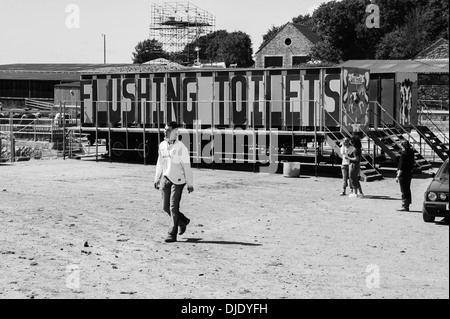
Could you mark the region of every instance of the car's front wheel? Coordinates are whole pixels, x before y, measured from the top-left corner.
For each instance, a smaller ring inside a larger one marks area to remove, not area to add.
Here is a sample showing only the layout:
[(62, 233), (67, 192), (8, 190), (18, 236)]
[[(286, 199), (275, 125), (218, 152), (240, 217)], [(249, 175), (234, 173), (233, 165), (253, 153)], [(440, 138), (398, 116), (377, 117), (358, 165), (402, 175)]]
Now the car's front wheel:
[(424, 222), (429, 223), (431, 223), (435, 221), (435, 217), (433, 216), (428, 215), (428, 214), (423, 208), (422, 213)]

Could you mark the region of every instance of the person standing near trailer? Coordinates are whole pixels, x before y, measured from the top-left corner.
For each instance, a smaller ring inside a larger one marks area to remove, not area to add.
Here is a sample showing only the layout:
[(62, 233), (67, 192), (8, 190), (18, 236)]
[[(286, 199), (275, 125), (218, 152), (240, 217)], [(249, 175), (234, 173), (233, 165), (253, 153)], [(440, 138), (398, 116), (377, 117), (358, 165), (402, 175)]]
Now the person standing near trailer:
[(350, 188), (354, 191), (348, 197), (353, 197), (364, 198), (364, 193), (363, 193), (360, 181), (360, 164), (362, 156), (362, 147), (361, 140), (358, 135), (353, 135), (351, 139), (351, 143), (355, 149), (351, 155), (348, 158), (350, 162)]
[(344, 140), (342, 145), (340, 149), (340, 154), (342, 158), (341, 168), (342, 172), (343, 182), (343, 190), (341, 194), (340, 192), (340, 196), (345, 196), (347, 187), (350, 185), (350, 193), (354, 193), (352, 187), (349, 183), (349, 169), (350, 163), (349, 156), (350, 152), (349, 150), (350, 144), (350, 140), (347, 136)]
[(174, 121), (165, 126), (165, 140), (160, 143), (154, 183), (154, 187), (161, 190), (162, 196), (162, 208), (171, 218), (171, 226), (168, 233), (168, 237), (164, 241), (168, 243), (177, 241), (177, 235), (178, 227), (180, 228), (178, 235), (184, 234), (187, 226), (190, 222), (190, 219), (180, 212), (180, 203), (183, 191), (186, 184), (189, 193), (194, 192), (193, 181), (193, 172), (190, 163), (190, 155), (188, 149), (179, 139), (178, 124)]
[(411, 188), (411, 184), (414, 164), (414, 152), (410, 144), (406, 139), (401, 144), (403, 150), (400, 156), (397, 171), (396, 182), (400, 184), (400, 188), (402, 195), (402, 208), (397, 211), (409, 211), (409, 207), (412, 202)]

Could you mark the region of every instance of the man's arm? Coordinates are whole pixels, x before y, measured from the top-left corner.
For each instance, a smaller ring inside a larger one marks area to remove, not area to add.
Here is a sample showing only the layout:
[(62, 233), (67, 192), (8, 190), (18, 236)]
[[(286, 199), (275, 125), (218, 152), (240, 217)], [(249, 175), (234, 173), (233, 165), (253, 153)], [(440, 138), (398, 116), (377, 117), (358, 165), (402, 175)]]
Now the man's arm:
[(190, 163), (190, 159), (189, 152), (186, 146), (185, 147), (184, 143), (180, 151), (180, 160), (185, 176), (187, 186), (189, 193), (194, 191), (193, 184), (194, 180), (193, 176), (193, 172)]
[(156, 189), (159, 189), (159, 185), (162, 175), (162, 171), (161, 156), (161, 152), (159, 147), (158, 149), (158, 158), (156, 168), (155, 178), (154, 181), (154, 185)]

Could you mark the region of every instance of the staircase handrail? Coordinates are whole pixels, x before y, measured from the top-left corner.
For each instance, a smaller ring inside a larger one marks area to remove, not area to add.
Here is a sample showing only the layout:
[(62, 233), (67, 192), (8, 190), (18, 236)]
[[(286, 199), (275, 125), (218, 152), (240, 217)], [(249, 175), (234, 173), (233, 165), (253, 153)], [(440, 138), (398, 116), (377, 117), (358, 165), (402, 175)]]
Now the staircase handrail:
[(436, 124), (432, 119), (430, 116), (429, 108), (428, 107), (424, 102), (425, 101), (421, 100), (419, 101), (423, 104), (421, 110), (422, 108), (422, 110), (421, 114), (423, 114), (423, 110), (425, 110), (425, 114), (427, 119), (431, 122), (436, 130), (438, 130), (443, 139), (444, 144), (449, 144), (449, 139), (444, 133)]
[[(339, 126), (343, 129), (347, 136), (347, 137), (351, 137), (352, 135), (353, 134), (349, 132), (345, 126), (340, 126), (340, 125), (339, 121), (334, 118), (325, 108), (323, 108), (324, 112)], [(362, 152), (361, 155), (365, 161), (374, 166), (373, 163), (370, 162)], [(365, 136), (370, 139), (370, 138), (366, 132), (362, 131)], [(324, 125), (325, 129), (331, 131), (326, 125)], [(369, 154), (368, 154), (369, 156), (371, 155)], [(333, 135), (335, 136), (334, 133)], [(345, 113), (345, 110), (344, 111)], [(339, 155), (340, 157), (340, 154)]]
[[(398, 127), (404, 132), (401, 134), (407, 134), (410, 140), (414, 141), (413, 142), (411, 146), (414, 148), (415, 144), (419, 146), (419, 150), (422, 150), (421, 145), (403, 126), (388, 113), (378, 101), (375, 101), (377, 105), (394, 123), (398, 125)], [(381, 124), (382, 124), (384, 128), (388, 129), (391, 133), (392, 135), (396, 135), (394, 133), (385, 122), (385, 121), (380, 118)], [(400, 144), (395, 141), (394, 142), (396, 145), (401, 146)], [(422, 156), (424, 155), (420, 153)]]
[(33, 107), (42, 111), (51, 111), (53, 107), (53, 103), (43, 101), (35, 99), (25, 98), (25, 104), (27, 107), (29, 106)]
[(442, 99), (438, 100), (430, 100), (422, 99), (418, 99), (418, 101), (422, 102), (422, 104), (426, 105), (425, 101), (426, 102), (439, 102), (440, 105), (440, 109), (443, 110), (444, 110), (444, 108), (443, 104), (446, 103), (447, 105), (449, 104), (449, 100), (448, 99), (446, 100)]

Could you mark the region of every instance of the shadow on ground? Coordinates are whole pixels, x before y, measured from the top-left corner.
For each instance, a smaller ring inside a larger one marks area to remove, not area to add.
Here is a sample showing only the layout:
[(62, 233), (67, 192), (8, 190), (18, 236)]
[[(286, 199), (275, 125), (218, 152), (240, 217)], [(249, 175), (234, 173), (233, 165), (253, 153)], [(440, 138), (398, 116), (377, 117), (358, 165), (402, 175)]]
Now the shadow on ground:
[(201, 238), (190, 238), (186, 239), (185, 243), (211, 244), (228, 245), (233, 245), (252, 246), (262, 246), (262, 244), (248, 243), (243, 242), (223, 241), (205, 241)]

